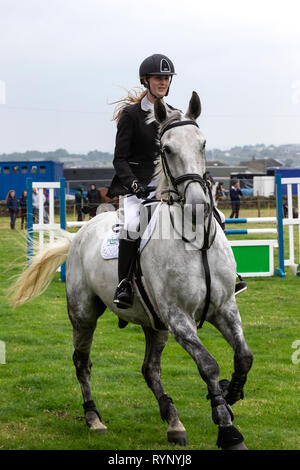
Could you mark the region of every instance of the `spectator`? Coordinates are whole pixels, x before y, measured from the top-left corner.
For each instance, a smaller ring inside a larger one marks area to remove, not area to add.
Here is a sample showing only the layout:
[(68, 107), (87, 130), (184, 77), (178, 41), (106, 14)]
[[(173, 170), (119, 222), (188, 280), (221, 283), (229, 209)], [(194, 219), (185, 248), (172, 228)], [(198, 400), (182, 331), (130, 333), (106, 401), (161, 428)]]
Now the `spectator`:
[(240, 186), (237, 180), (233, 180), (232, 185), (230, 189), (230, 195), (232, 210), (230, 217), (231, 218), (236, 217), (234, 218), (239, 218), (240, 202), (240, 196), (242, 196), (242, 192), (241, 191)]
[(19, 203), (21, 210), (21, 231), (24, 227), (24, 221), (25, 223), (25, 229), (27, 229), (27, 192), (28, 191), (24, 190), (20, 199), (19, 198)]
[(87, 196), (88, 205), (89, 209), (90, 219), (94, 217), (95, 217), (97, 209), (101, 202), (101, 197), (100, 193), (96, 188), (95, 184), (91, 184)]
[(215, 182), (209, 171), (206, 172), (206, 176), (207, 180), (210, 182), (211, 188), (215, 183)]
[(218, 201), (221, 197), (225, 196), (225, 193), (223, 187), (223, 183), (221, 182), (220, 181), (217, 185), (215, 195), (215, 205), (217, 208), (218, 202)]
[[(284, 204), (283, 205), (283, 216), (284, 218), (288, 218), (288, 204), (286, 203)], [(298, 218), (298, 212), (293, 208), (292, 207), (293, 218)]]
[(10, 220), (10, 225), (11, 229), (15, 229), (15, 224), (19, 209), (18, 201), (15, 197), (15, 192), (14, 190), (10, 190), (6, 198), (6, 200), (7, 206), (9, 210)]
[(49, 223), (49, 193), (45, 187), (43, 190), (44, 198), (45, 196), (44, 202), (44, 206), (43, 210), (44, 216), (44, 223)]
[(77, 189), (75, 193), (75, 206), (77, 214), (77, 221), (81, 221), (83, 220), (82, 216), (82, 212), (83, 196), (84, 198), (83, 191), (83, 187), (82, 185), (78, 185), (76, 189)]
[[(33, 214), (33, 223), (39, 223), (39, 196), (40, 192), (39, 191), (38, 193), (36, 188), (33, 188), (32, 192), (32, 196)], [(46, 197), (44, 193), (42, 193), (43, 205), (43, 218), (45, 218), (45, 209)]]

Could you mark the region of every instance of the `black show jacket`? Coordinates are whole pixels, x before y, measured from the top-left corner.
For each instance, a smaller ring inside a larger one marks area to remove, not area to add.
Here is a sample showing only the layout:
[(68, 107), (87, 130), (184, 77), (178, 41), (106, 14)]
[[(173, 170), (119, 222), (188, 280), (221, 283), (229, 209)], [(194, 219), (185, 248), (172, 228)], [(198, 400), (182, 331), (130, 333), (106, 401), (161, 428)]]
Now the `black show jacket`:
[(112, 198), (119, 195), (124, 195), (130, 193), (130, 186), (134, 180), (138, 180), (145, 185), (149, 184), (153, 176), (155, 168), (155, 161), (159, 155), (158, 126), (156, 122), (147, 125), (145, 121), (149, 112), (142, 110), (140, 102), (133, 105), (127, 106), (123, 111), (117, 126), (116, 142), (113, 163), (116, 173), (107, 194), (108, 197)]

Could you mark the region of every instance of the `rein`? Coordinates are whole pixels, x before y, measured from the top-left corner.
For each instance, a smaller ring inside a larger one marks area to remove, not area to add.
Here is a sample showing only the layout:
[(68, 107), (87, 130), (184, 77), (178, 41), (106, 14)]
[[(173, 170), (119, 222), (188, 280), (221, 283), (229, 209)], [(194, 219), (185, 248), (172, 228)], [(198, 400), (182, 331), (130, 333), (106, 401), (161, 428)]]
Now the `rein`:
[[(165, 150), (161, 146), (161, 157), (163, 170), (165, 174), (169, 179), (174, 189), (169, 189), (163, 192), (170, 194), (166, 201), (169, 206), (177, 202), (184, 208), (186, 192), (190, 184), (198, 182), (206, 195), (208, 193), (210, 201), (208, 219), (206, 228), (204, 223), (204, 238), (203, 245), (199, 250), (202, 254), (202, 259), (205, 273), (206, 289), (206, 296), (204, 308), (200, 322), (197, 328), (201, 328), (206, 318), (210, 303), (211, 295), (211, 278), (207, 255), (207, 251), (211, 246), (215, 239), (217, 229), (216, 227), (210, 243), (209, 239), (213, 214), (213, 207), (214, 207), (212, 194), (206, 173), (204, 173), (203, 178), (200, 174), (188, 173), (175, 178), (172, 173), (168, 164)], [(164, 128), (160, 136), (160, 141), (165, 132), (173, 128), (185, 125), (194, 125), (198, 127), (197, 122), (189, 120), (172, 123)], [(186, 181), (188, 181), (184, 191), (183, 196), (181, 196), (177, 186)], [(169, 213), (172, 226), (175, 231), (175, 227), (174, 220), (169, 207)], [(187, 240), (182, 234), (181, 236), (182, 240), (187, 243), (191, 243), (195, 240)], [(178, 199), (174, 199), (171, 193), (175, 193)]]

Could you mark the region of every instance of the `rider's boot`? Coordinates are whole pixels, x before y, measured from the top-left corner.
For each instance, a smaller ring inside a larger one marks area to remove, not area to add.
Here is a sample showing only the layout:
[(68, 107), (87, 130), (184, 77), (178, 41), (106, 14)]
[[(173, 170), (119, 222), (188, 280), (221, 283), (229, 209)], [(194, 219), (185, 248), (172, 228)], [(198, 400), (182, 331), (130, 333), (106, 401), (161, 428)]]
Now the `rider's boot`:
[(133, 295), (132, 277), (134, 264), (136, 257), (138, 249), (139, 244), (139, 240), (132, 240), (121, 238), (119, 241), (119, 252), (118, 267), (119, 283), (117, 288), (115, 294), (113, 302), (115, 303), (118, 308), (125, 309), (132, 307), (133, 303)]
[(235, 286), (235, 296), (239, 294), (247, 289), (247, 285), (245, 281), (244, 282), (242, 278), (238, 273), (237, 275), (240, 281)]

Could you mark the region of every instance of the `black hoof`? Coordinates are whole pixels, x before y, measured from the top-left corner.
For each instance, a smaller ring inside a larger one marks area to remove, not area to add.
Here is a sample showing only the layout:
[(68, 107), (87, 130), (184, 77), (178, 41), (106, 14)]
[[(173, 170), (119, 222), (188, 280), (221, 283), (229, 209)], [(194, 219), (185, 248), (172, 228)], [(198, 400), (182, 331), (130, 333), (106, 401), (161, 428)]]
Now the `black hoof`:
[(248, 450), (248, 449), (244, 443), (244, 442), (237, 444), (227, 448), (221, 449), (224, 450)]
[(244, 440), (242, 434), (232, 425), (228, 426), (219, 426), (219, 430), (217, 442), (217, 446), (223, 450), (243, 450), (247, 450), (246, 446), (242, 445)]
[(186, 434), (184, 431), (169, 431), (167, 432), (167, 436), (168, 442), (169, 442), (175, 445), (186, 446), (187, 442), (188, 442)]

